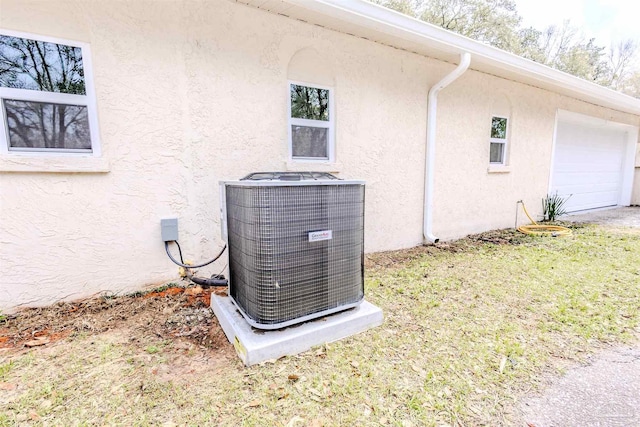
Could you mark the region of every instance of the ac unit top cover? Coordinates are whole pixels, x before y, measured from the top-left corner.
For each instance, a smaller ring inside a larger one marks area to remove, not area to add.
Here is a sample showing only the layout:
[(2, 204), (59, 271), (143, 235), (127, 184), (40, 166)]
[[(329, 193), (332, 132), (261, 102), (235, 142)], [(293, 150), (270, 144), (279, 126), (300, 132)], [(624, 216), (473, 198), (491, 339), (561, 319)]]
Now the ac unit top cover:
[(364, 180), (340, 180), (332, 175), (319, 172), (261, 172), (252, 174), (242, 180), (221, 182), (223, 227), (229, 250), (229, 268), (230, 272), (229, 295), (251, 326), (263, 329), (276, 329), (357, 306), (364, 298)]

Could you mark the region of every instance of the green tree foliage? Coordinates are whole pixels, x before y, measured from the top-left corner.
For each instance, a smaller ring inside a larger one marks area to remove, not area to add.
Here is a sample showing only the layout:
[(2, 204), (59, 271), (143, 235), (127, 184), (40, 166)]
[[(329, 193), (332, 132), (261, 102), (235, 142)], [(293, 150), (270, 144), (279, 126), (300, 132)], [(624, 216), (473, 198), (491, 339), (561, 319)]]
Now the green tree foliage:
[(470, 38), (507, 50), (512, 50), (518, 43), (517, 29), (520, 25), (521, 19), (516, 10), (516, 6), (514, 0), (371, 0), (372, 2), (458, 33)]
[(429, 22), (471, 38), (505, 50), (512, 50), (518, 42), (516, 30), (520, 24), (522, 18), (517, 14), (515, 2), (511, 0), (426, 0), (424, 9), (420, 15), (420, 19)]
[(329, 90), (292, 84), (290, 89), (291, 101), (291, 111), (292, 117), (311, 120), (329, 121)]
[(608, 48), (597, 45), (593, 38), (588, 39), (567, 20), (561, 26), (551, 25), (542, 30), (531, 27), (525, 28), (521, 27), (522, 18), (518, 13), (514, 0), (370, 0), (378, 4), (433, 24), (579, 77), (640, 98), (640, 73), (634, 67), (639, 44), (628, 39)]
[(420, 11), (423, 5), (423, 0), (371, 0), (372, 2), (407, 15), (417, 18), (421, 12)]

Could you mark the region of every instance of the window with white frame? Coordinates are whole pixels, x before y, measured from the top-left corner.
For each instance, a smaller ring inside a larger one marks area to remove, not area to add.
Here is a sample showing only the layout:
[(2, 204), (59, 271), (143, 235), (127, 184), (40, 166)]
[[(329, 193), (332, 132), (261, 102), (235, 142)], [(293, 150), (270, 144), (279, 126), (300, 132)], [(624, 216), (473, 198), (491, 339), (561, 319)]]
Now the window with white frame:
[(295, 160), (316, 160), (333, 161), (333, 156), (334, 123), (333, 98), (332, 88), (300, 83), (290, 82), (289, 87), (289, 138), (291, 158)]
[(89, 61), (88, 46), (84, 44), (39, 37), (0, 30), (0, 144), (3, 152), (16, 153), (35, 152), (88, 153), (95, 155), (99, 154), (95, 105), (90, 79), (91, 73)]
[(496, 116), (493, 116), (491, 124), (490, 145), (490, 164), (506, 164), (506, 159), (508, 128), (508, 118)]

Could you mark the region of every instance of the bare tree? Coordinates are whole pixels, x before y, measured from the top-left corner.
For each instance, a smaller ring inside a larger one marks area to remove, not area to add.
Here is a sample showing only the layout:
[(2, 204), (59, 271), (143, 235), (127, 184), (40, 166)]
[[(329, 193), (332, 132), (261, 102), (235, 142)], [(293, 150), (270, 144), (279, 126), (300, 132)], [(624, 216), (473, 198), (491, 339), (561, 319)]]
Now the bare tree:
[(632, 68), (634, 64), (638, 47), (638, 43), (630, 39), (627, 39), (611, 45), (608, 57), (608, 66), (611, 68), (608, 76), (604, 83), (608, 86), (616, 90), (621, 90), (632, 76)]
[(514, 0), (372, 0), (377, 3), (466, 36), (585, 79), (636, 96), (640, 95), (640, 75), (636, 70), (635, 60), (639, 44), (631, 40), (626, 40), (611, 46), (609, 50), (597, 44), (594, 38), (586, 38), (584, 34), (567, 19), (561, 26), (551, 25), (542, 30), (520, 27), (521, 21)]

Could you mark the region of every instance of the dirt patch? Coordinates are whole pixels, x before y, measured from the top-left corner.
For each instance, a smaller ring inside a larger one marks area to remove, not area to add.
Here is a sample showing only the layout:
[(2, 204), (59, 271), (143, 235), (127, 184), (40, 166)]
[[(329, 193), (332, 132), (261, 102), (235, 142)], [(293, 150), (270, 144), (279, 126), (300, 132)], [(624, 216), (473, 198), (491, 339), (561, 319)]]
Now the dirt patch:
[(519, 245), (530, 241), (529, 237), (513, 229), (502, 229), (468, 236), (459, 240), (448, 242), (440, 242), (435, 244), (420, 246), (408, 249), (382, 252), (367, 255), (365, 262), (365, 268), (386, 268), (412, 261), (420, 258), (425, 255), (434, 255), (440, 252), (450, 252), (455, 253), (467, 251), (475, 247), (479, 247), (488, 243), (499, 245)]
[[(369, 269), (386, 268), (392, 267), (395, 265), (404, 266), (404, 263), (419, 259), (425, 255), (435, 255), (441, 252), (459, 253), (473, 250), (487, 244), (500, 245), (512, 245), (535, 244), (535, 240), (530, 236), (511, 228), (509, 229), (495, 230), (467, 236), (458, 240), (446, 242), (442, 242), (406, 249), (391, 251), (380, 252), (367, 255), (365, 261), (365, 268)], [(588, 224), (562, 221), (557, 221), (544, 224), (563, 226), (575, 230), (583, 228)]]
[[(98, 334), (135, 324), (136, 328), (131, 330), (131, 343), (144, 342), (145, 337), (153, 336), (163, 339), (174, 339), (179, 338), (209, 349), (225, 351), (231, 348), (218, 322), (210, 308), (211, 289), (172, 286), (148, 292), (118, 297), (101, 297), (82, 301), (59, 303), (49, 307), (25, 309), (7, 317), (0, 325), (0, 348), (11, 349), (19, 349), (46, 345), (74, 335), (85, 333)], [(223, 293), (226, 291), (221, 289), (214, 292)]]
[(369, 254), (365, 257), (365, 269), (387, 268), (395, 265), (402, 266), (403, 264), (420, 258), (426, 254), (431, 254), (437, 252), (439, 249), (435, 246), (421, 246), (402, 250), (380, 252)]
[(514, 229), (505, 229), (503, 230), (497, 230), (468, 236), (468, 237), (457, 242), (464, 243), (465, 240), (471, 243), (488, 243), (500, 245), (519, 245), (524, 243), (528, 240), (526, 235)]

